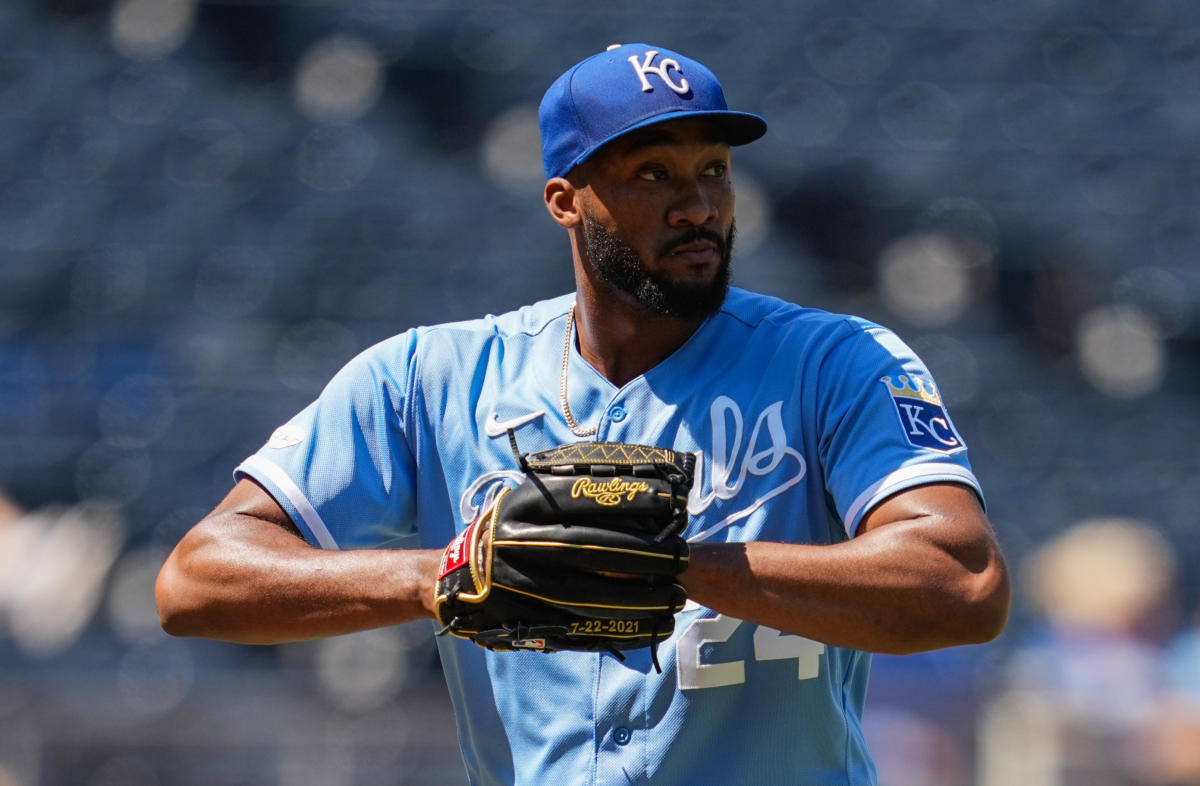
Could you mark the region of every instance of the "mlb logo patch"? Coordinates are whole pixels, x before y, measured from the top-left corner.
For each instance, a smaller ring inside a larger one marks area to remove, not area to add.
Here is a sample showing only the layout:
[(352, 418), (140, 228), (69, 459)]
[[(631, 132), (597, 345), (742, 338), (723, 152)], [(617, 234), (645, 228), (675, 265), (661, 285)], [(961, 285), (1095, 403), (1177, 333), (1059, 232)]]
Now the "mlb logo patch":
[(516, 649), (544, 650), (546, 647), (546, 640), (543, 638), (535, 638), (533, 639), (521, 639), (512, 641), (511, 646)]
[(965, 445), (953, 425), (934, 384), (917, 376), (899, 375), (895, 378), (887, 375), (880, 380), (887, 388), (906, 439), (912, 446), (948, 453), (963, 449)]
[(267, 447), (274, 449), (283, 449), (297, 445), (307, 438), (307, 433), (304, 429), (297, 425), (291, 424), (286, 424), (276, 429), (271, 435), (267, 443)]

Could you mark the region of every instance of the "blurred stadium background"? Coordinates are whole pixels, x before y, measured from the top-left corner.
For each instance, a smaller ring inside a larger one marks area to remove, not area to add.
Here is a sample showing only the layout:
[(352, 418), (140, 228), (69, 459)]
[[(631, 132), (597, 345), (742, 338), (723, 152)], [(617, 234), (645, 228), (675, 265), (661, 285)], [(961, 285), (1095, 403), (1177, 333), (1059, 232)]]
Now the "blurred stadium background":
[(1196, 631), (1200, 490), (1197, 356), (1200, 337), (1200, 5), (1190, 0), (697, 0), (684, 4), (365, 0), (8, 0), (0, 8), (0, 487), (0, 780), (3, 786), (157, 784), (359, 785), (463, 781), (434, 651), (418, 627), (266, 649), (167, 638), (156, 626), (151, 585), (166, 550), (229, 489), (230, 472), (357, 350), (412, 325), (497, 313), (571, 288), (565, 240), (543, 213), (535, 107), (544, 88), (565, 67), (615, 41), (657, 42), (702, 59), (721, 75), (732, 104), (765, 114), (771, 133), (736, 155), (740, 228), (736, 283), (813, 306), (862, 314), (892, 326), (928, 360), (967, 442), (1020, 588), (1008, 632), (993, 645), (876, 661), (867, 727), (889, 786), (1200, 784), (1200, 646)]

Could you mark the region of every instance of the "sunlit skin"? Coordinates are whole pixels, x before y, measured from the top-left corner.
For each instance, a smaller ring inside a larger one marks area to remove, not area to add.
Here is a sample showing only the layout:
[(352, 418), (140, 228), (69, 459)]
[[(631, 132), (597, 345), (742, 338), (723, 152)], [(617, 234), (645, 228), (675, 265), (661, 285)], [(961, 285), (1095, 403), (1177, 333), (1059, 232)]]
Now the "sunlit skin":
[[(757, 542), (692, 544), (690, 565), (680, 578), (691, 599), (717, 612), (834, 645), (877, 652), (902, 653), (991, 640), (1005, 627), (1010, 599), (1009, 578), (1000, 551), (975, 493), (960, 484), (937, 483), (900, 491), (867, 511), (853, 539), (834, 545)], [(734, 200), (729, 149), (706, 120), (686, 119), (665, 122), (622, 138), (564, 177), (548, 180), (543, 194), (549, 214), (568, 233), (577, 286), (578, 347), (583, 357), (612, 382), (621, 386), (664, 360), (699, 328), (704, 315), (674, 316), (661, 314), (599, 275), (584, 235), (588, 218), (635, 252), (646, 272), (670, 284), (709, 288), (722, 264), (721, 244), (733, 227)], [(326, 551), (308, 546), (276, 501), (255, 483), (245, 479), (182, 539), (161, 570), (155, 591), (162, 625), (172, 634), (266, 643), (326, 636), (433, 616), (432, 597), (441, 550), (372, 550)]]
[[(673, 282), (697, 285), (709, 284), (722, 260), (720, 245), (729, 232), (734, 218), (734, 194), (731, 175), (730, 149), (704, 120), (688, 120), (650, 127), (630, 134), (611, 144), (571, 173), (570, 179), (584, 213), (637, 252), (648, 272), (669, 277)], [(717, 237), (682, 242), (691, 229), (701, 228)]]
[[(569, 232), (576, 275), (579, 348), (585, 359), (619, 386), (656, 365), (682, 344), (693, 333), (704, 317), (676, 318), (654, 313), (628, 294), (603, 281), (586, 253), (585, 224), (589, 218), (636, 252), (648, 274), (661, 276), (675, 285), (710, 286), (722, 261), (721, 247), (734, 223), (734, 202), (730, 148), (717, 136), (716, 129), (704, 119), (687, 119), (660, 124), (631, 133), (610, 144), (563, 178), (552, 178), (545, 186), (545, 202), (552, 218)], [(689, 240), (695, 234), (712, 235)]]

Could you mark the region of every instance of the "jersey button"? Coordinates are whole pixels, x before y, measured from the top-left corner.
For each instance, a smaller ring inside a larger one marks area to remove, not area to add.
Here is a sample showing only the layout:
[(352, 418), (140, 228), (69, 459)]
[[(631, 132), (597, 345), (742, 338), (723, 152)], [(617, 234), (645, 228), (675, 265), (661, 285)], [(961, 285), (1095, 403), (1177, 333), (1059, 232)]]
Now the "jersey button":
[(629, 743), (631, 739), (631, 731), (625, 727), (617, 727), (613, 732), (613, 738), (616, 743), (623, 746)]
[(620, 406), (614, 406), (609, 411), (609, 418), (614, 422), (621, 422), (626, 418), (627, 414), (626, 410)]

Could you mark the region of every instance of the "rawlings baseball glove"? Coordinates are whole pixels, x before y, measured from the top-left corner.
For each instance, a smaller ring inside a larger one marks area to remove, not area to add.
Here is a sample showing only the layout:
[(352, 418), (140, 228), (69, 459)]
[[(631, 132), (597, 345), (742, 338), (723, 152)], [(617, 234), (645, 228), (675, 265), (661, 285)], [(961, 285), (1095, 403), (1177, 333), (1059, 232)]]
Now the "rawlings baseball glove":
[(435, 613), (447, 632), (494, 650), (528, 649), (549, 652), (558, 650), (609, 651), (624, 659), (619, 651), (650, 646), (657, 668), (655, 645), (674, 631), (674, 615), (686, 601), (685, 591), (674, 579), (688, 564), (688, 545), (680, 535), (687, 523), (687, 497), (692, 484), (695, 456), (661, 448), (608, 442), (582, 442), (528, 455), (517, 452), (514, 438), (514, 451), (526, 477), (518, 487), (506, 489), (445, 549), (435, 590)]

